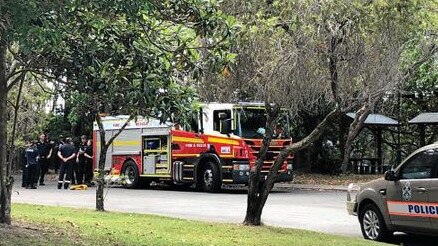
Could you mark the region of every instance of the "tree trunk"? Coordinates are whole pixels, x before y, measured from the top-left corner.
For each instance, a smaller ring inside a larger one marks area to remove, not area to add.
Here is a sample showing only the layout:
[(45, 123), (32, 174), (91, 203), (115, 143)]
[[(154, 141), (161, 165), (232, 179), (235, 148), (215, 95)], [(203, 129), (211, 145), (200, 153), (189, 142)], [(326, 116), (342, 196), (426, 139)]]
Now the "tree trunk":
[(259, 226), (261, 223), (261, 217), (262, 211), (260, 208), (260, 197), (258, 191), (256, 191), (255, 186), (248, 187), (248, 188), (247, 209), (245, 218), (243, 223), (244, 225), (255, 226)]
[(330, 75), (330, 82), (332, 93), (333, 96), (335, 101), (338, 105), (341, 103), (341, 99), (339, 98), (338, 87), (338, 74), (337, 65), (338, 59), (337, 55), (336, 50), (338, 43), (338, 38), (335, 36), (331, 36), (328, 40), (328, 47), (329, 59), (328, 63)]
[[(288, 156), (297, 151), (305, 148), (309, 146), (321, 136), (323, 132), (327, 129), (331, 121), (339, 116), (339, 111), (336, 109), (328, 114), (307, 137), (300, 141), (292, 144), (282, 150), (274, 162), (265, 181), (261, 187), (259, 187), (259, 179), (255, 180), (252, 177), (257, 175), (250, 173), (250, 181), (248, 191), (248, 195), (246, 216), (243, 224), (248, 225), (257, 226), (261, 224), (261, 218), (262, 212), (268, 198), (269, 194), (273, 187), (276, 178), (278, 174), (278, 171)], [(271, 141), (265, 136), (260, 153), (261, 153), (264, 148), (266, 152)], [(262, 156), (258, 156), (257, 162), (263, 162), (266, 153)], [(272, 135), (274, 124), (271, 124), (272, 129), (267, 129), (266, 132)], [(260, 169), (258, 171), (258, 178), (260, 175)], [(259, 161), (261, 157), (263, 157), (263, 160)]]
[(257, 226), (261, 225), (261, 216), (263, 207), (262, 205), (261, 194), (264, 187), (260, 187), (260, 175), (261, 171), (269, 146), (271, 142), (276, 120), (278, 117), (280, 112), (280, 108), (276, 107), (272, 110), (270, 103), (265, 103), (267, 113), (266, 130), (265, 135), (263, 139), (262, 145), (257, 158), (255, 166), (251, 168), (249, 181), (246, 216), (243, 223), (244, 225)]
[[(55, 90), (55, 92), (53, 96), (51, 108), (50, 112), (53, 114), (55, 114), (56, 106), (57, 106), (56, 104), (58, 100), (58, 92), (59, 94), (58, 90)], [(56, 83), (55, 86), (56, 89), (58, 87), (58, 83)]]
[[(105, 187), (104, 178), (104, 172), (106, 155), (107, 151), (107, 148), (101, 147), (100, 155), (99, 159), (98, 168), (97, 187), (96, 194), (96, 210), (99, 211), (105, 211), (104, 204), (104, 185)], [(105, 144), (101, 144), (102, 147)]]
[(349, 127), (349, 131), (345, 143), (344, 147), (343, 158), (341, 167), (341, 171), (345, 174), (348, 170), (349, 159), (352, 148), (352, 145), (355, 139), (362, 129), (365, 121), (368, 116), (370, 113), (370, 106), (371, 105), (367, 104), (360, 109), (356, 112), (355, 118)]
[(96, 117), (96, 121), (99, 127), (100, 143), (100, 151), (98, 165), (97, 189), (96, 192), (96, 210), (99, 211), (104, 211), (104, 177), (104, 171), (107, 151), (106, 142), (105, 130), (99, 113), (97, 113)]
[(7, 91), (6, 68), (6, 56), (7, 46), (5, 42), (0, 42), (0, 187), (0, 223), (11, 225), (11, 194), (13, 182), (13, 179), (10, 175), (10, 163), (7, 162)]
[(109, 147), (118, 136), (124, 130), (128, 124), (134, 117), (134, 115), (131, 115), (118, 131), (107, 141), (106, 140), (105, 131), (103, 123), (99, 112), (97, 112), (95, 117), (99, 128), (100, 142), (100, 151), (98, 165), (97, 190), (96, 188), (96, 211), (105, 211), (104, 206), (104, 194), (105, 182), (104, 178), (105, 170), (106, 155)]
[(23, 87), (25, 80), (25, 73), (20, 74), (20, 82), (18, 90), (16, 101), (14, 108), (14, 115), (12, 125), (12, 131), (10, 135), (9, 152), (7, 159), (7, 163), (12, 167), (10, 168), (14, 167), (13, 163), (18, 163), (17, 160), (16, 147), (15, 145), (17, 125), (18, 119), (18, 115), (20, 107), (20, 101)]
[(257, 226), (261, 225), (261, 217), (265, 203), (266, 204), (269, 194), (273, 187), (276, 174), (270, 178), (268, 174), (268, 178), (265, 181), (261, 187), (260, 185), (256, 193), (253, 189), (249, 189), (248, 198), (248, 206), (244, 223), (246, 225)]
[[(340, 158), (344, 158), (343, 157), (343, 153), (345, 152), (345, 145), (348, 133), (348, 125), (346, 121), (345, 119), (344, 121), (344, 117), (341, 117), (340, 121), (339, 119), (338, 130), (339, 146), (339, 150), (341, 154)], [(338, 164), (340, 165), (336, 167), (336, 171), (340, 171), (341, 169), (342, 163), (342, 159), (341, 159), (341, 163)]]

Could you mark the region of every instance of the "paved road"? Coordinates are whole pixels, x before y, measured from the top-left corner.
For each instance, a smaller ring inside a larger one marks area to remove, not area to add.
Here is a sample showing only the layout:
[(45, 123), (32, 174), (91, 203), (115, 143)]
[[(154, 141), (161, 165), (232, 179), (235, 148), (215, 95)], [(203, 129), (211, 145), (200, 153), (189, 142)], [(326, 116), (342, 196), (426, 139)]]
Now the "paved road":
[[(105, 205), (107, 210), (114, 211), (154, 214), (174, 217), (209, 221), (239, 223), (243, 221), (246, 205), (246, 195), (244, 190), (227, 190), (218, 194), (214, 194), (189, 191), (178, 191), (158, 188), (146, 190), (129, 190), (121, 188), (110, 188), (107, 193)], [(262, 219), (263, 223), (274, 226), (304, 229), (348, 236), (361, 237), (359, 225), (356, 217), (348, 216), (345, 209), (345, 201), (346, 193), (342, 191), (321, 191), (290, 190), (286, 191), (276, 191), (271, 194), (265, 207)], [(55, 183), (51, 182), (46, 186), (40, 187), (36, 190), (28, 190), (21, 188), (15, 188), (13, 195), (13, 202), (63, 206), (82, 208), (95, 208), (95, 188), (83, 191), (56, 190)], [(393, 243), (408, 245), (423, 245), (425, 237), (409, 237), (405, 235), (398, 235)], [(435, 238), (431, 242), (437, 242)]]
[[(218, 194), (214, 194), (190, 191), (176, 191), (159, 189), (143, 190), (129, 190), (121, 188), (111, 188), (108, 192), (105, 204), (107, 210), (114, 211), (133, 212), (162, 215), (182, 218), (212, 221), (238, 223), (244, 220), (246, 204), (246, 195), (244, 191), (228, 190)], [(292, 190), (285, 192), (275, 192), (271, 194), (265, 207), (262, 219), (265, 224), (284, 227), (299, 228), (331, 233), (353, 236), (360, 236), (360, 231), (355, 217), (347, 216), (344, 204), (346, 193), (342, 192), (325, 192)], [(36, 190), (29, 190), (17, 188), (13, 195), (13, 202), (66, 206), (86, 208), (94, 208), (95, 192), (94, 188), (84, 191), (57, 190), (54, 183), (48, 183), (48, 185), (40, 187)]]

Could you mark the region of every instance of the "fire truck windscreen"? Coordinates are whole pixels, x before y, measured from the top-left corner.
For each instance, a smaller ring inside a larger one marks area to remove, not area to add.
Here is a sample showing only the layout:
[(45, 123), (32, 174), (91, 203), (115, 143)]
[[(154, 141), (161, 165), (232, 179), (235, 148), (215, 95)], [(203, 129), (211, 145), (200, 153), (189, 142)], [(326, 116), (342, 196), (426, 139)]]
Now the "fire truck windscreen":
[[(238, 110), (237, 124), (237, 128), (235, 134), (244, 138), (262, 139), (265, 134), (266, 130), (266, 113), (264, 108), (246, 108)], [(274, 131), (274, 138), (287, 138), (289, 134), (288, 135), (289, 121), (287, 113), (283, 113), (278, 122), (275, 130)]]

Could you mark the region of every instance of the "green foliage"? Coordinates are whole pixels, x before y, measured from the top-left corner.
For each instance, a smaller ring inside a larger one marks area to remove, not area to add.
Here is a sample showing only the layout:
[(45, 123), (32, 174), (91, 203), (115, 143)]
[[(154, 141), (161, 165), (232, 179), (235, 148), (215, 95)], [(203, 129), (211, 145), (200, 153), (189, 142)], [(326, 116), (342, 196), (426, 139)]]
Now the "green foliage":
[(15, 136), (12, 136), (13, 121), (19, 88), (18, 86), (13, 87), (8, 94), (8, 137), (14, 137), (16, 145), (23, 146), (25, 142), (33, 139), (37, 139), (39, 135), (44, 129), (49, 117), (46, 112), (46, 106), (47, 102), (50, 98), (50, 95), (43, 90), (49, 90), (46, 85), (36, 83), (35, 77), (31, 76), (26, 76), (19, 101), (19, 108), (17, 118), (16, 131)]
[[(48, 13), (39, 19), (43, 23), (40, 27), (36, 27), (28, 38), (30, 44), (34, 47), (33, 52), (43, 54), (50, 62), (50, 71), (58, 77), (66, 76), (66, 95), (74, 107), (69, 119), (72, 123), (78, 121), (78, 115), (88, 114), (93, 115), (99, 112), (114, 114), (126, 114), (159, 117), (163, 121), (169, 118), (180, 118), (184, 113), (191, 110), (191, 105), (196, 99), (194, 90), (188, 85), (201, 74), (203, 65), (219, 66), (232, 58), (227, 56), (227, 39), (231, 34), (233, 20), (222, 14), (214, 3), (207, 1), (132, 1), (128, 2), (108, 0), (102, 1), (87, 1), (73, 0), (56, 10)], [(212, 57), (223, 57), (224, 59), (200, 60), (203, 51), (216, 54)]]
[[(438, 13), (436, 10), (438, 7), (438, 1), (434, 0), (430, 1), (416, 1), (416, 5), (420, 6), (414, 16), (418, 21), (416, 30), (413, 31), (415, 35), (403, 48), (401, 63), (401, 68), (405, 76), (400, 87), (400, 93), (388, 98), (383, 102), (379, 109), (383, 113), (397, 117), (400, 115), (400, 120), (403, 124), (402, 131), (401, 140), (403, 156), (407, 156), (412, 151), (420, 146), (419, 130), (416, 126), (408, 125), (408, 121), (419, 114), (425, 112), (435, 112), (438, 107), (438, 47), (437, 49), (438, 41), (436, 34), (438, 30)], [(438, 138), (438, 127), (429, 125), (426, 129), (426, 144), (435, 142)], [(399, 96), (401, 96), (401, 100), (399, 102)]]
[(65, 137), (70, 136), (70, 131), (68, 130), (72, 127), (71, 126), (67, 120), (66, 122), (64, 115), (58, 114), (50, 114), (47, 122), (44, 127), (44, 132), (47, 133), (51, 140), (58, 140), (61, 136)]
[[(408, 113), (408, 117), (412, 117), (420, 111), (433, 111), (438, 108), (438, 101), (437, 97), (438, 93), (438, 49), (436, 48), (438, 44), (438, 40), (430, 37), (426, 37), (413, 42), (407, 47), (409, 48), (405, 51), (404, 62), (404, 68), (409, 75), (403, 86), (405, 93), (408, 98), (404, 105), (404, 111)], [(435, 54), (429, 53), (434, 49)], [(413, 66), (413, 64), (418, 64), (417, 66)], [(428, 56), (428, 60), (424, 58)]]
[(25, 141), (32, 139), (36, 139), (38, 135), (44, 128), (47, 122), (48, 116), (45, 111), (46, 104), (50, 97), (46, 92), (51, 91), (47, 86), (46, 81), (41, 82), (41, 77), (36, 76), (26, 72), (21, 73), (21, 71), (28, 70), (41, 67), (44, 64), (40, 58), (26, 52), (32, 49), (26, 45), (28, 36), (34, 29), (34, 27), (41, 24), (38, 19), (43, 13), (48, 12), (55, 6), (63, 1), (52, 2), (54, 1), (30, 0), (6, 0), (0, 2), (0, 42), (4, 42), (8, 49), (6, 60), (7, 68), (9, 70), (14, 62), (16, 66), (16, 71), (6, 71), (14, 74), (6, 79), (8, 86), (12, 84), (12, 81), (18, 81), (22, 75), (26, 74), (21, 95), (17, 117), (16, 131), (15, 136), (11, 135), (14, 124), (15, 109), (19, 90), (17, 82), (8, 92), (7, 98), (8, 102), (6, 115), (0, 117), (7, 117), (7, 127), (9, 139), (14, 138), (14, 144), (18, 146), (24, 145)]
[[(227, 14), (235, 15), (241, 26), (240, 34), (234, 44), (233, 51), (238, 54), (232, 75), (215, 84), (208, 85), (203, 95), (209, 95), (215, 100), (262, 100), (266, 98), (279, 103), (290, 109), (293, 114), (294, 132), (293, 137), (295, 141), (305, 138), (315, 127), (314, 118), (321, 120), (338, 102), (334, 103), (330, 81), (332, 73), (329, 60), (334, 57), (336, 62), (337, 76), (337, 90), (342, 100), (341, 105), (353, 111), (369, 99), (381, 99), (373, 110), (395, 117), (398, 115), (396, 98), (390, 101), (384, 94), (387, 92), (395, 95), (400, 87), (406, 88), (415, 86), (432, 88), (437, 80), (434, 74), (436, 70), (436, 61), (419, 66), (416, 78), (403, 81), (406, 70), (423, 57), (423, 39), (436, 40), (438, 13), (438, 1), (390, 0), (365, 1), (361, 0), (332, 0), (326, 1), (310, 0), (288, 1), (245, 1), (229, 0), (223, 2), (222, 7)], [(299, 166), (316, 163), (326, 160), (332, 164), (338, 161), (335, 157), (343, 141), (339, 137), (339, 130), (337, 129), (321, 137), (334, 143), (337, 151), (327, 148), (319, 140), (310, 151), (311, 158), (305, 161), (297, 160)], [(421, 98), (422, 108), (426, 104), (430, 110), (436, 109), (436, 94), (430, 94)], [(383, 112), (381, 105), (384, 98), (395, 110)], [(410, 110), (414, 115), (420, 111), (418, 106)], [(336, 42), (335, 49), (331, 50), (330, 41)], [(412, 84), (407, 86), (400, 83)]]

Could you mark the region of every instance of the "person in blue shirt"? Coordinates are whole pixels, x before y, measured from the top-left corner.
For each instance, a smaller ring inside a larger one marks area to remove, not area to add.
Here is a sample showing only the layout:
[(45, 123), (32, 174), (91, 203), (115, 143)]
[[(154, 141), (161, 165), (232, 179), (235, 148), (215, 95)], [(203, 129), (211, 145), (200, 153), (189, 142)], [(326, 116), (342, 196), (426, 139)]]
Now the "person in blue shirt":
[(36, 141), (32, 141), (30, 145), (26, 148), (25, 152), (26, 160), (27, 177), (26, 184), (26, 189), (38, 189), (35, 185), (37, 181), (38, 177), (38, 159), (39, 153), (36, 145)]

